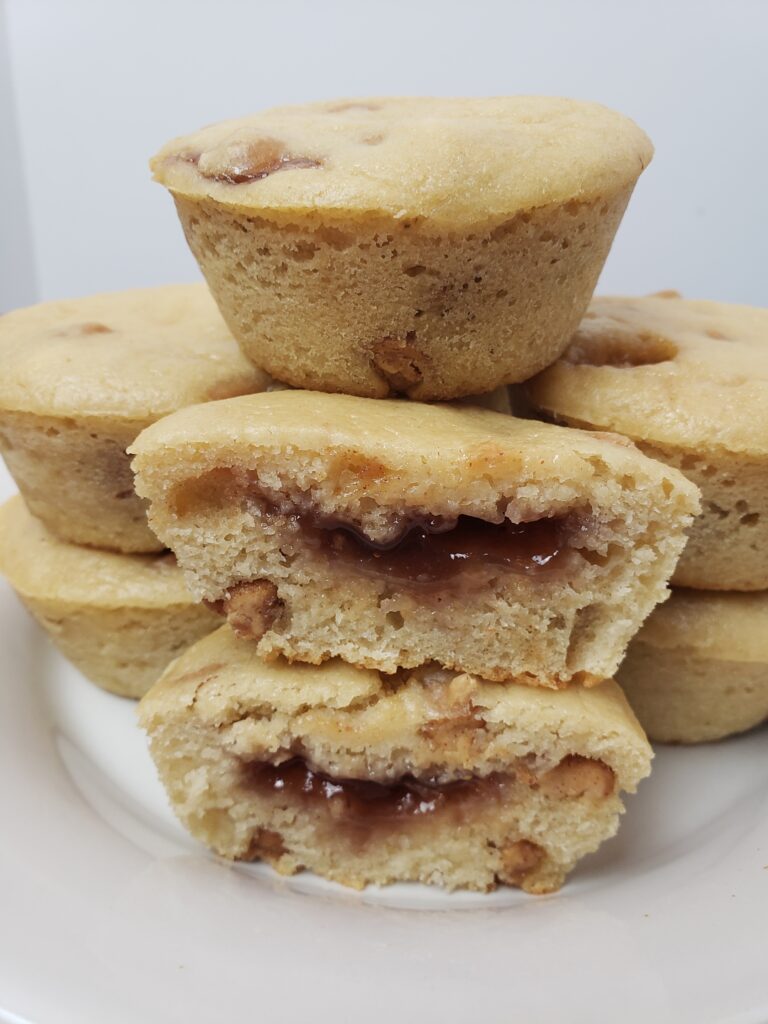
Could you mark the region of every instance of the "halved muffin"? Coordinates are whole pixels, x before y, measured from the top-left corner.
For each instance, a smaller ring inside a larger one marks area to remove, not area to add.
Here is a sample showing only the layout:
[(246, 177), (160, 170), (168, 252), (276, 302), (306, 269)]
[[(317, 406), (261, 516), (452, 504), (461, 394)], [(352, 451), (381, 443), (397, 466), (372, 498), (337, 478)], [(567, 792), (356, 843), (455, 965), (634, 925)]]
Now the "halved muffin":
[(633, 791), (650, 769), (651, 749), (617, 685), (609, 680), (594, 688), (559, 691), (487, 683), (470, 675), (424, 670), (387, 676), (334, 661), (319, 667), (262, 661), (254, 644), (242, 643), (226, 625), (182, 654), (140, 704), (140, 720), (149, 735), (151, 752), (176, 813), (194, 836), (225, 857), (243, 860), (265, 859), (285, 875), (305, 868), (352, 887), (406, 880), (485, 891), (502, 882), (537, 894), (557, 889), (578, 860), (616, 832), (622, 808), (620, 791)]
[(175, 553), (193, 592), (227, 614), (238, 633), (258, 639), (260, 654), (318, 663), (337, 655), (354, 664), (389, 672), (430, 662), (490, 679), (527, 681), (553, 687), (611, 676), (627, 643), (654, 605), (666, 597), (666, 583), (684, 543), (684, 530), (698, 506), (696, 489), (680, 473), (644, 456), (623, 440), (526, 421), (481, 409), (286, 391), (225, 401), (172, 415), (143, 433), (133, 447), (138, 492), (149, 499), (152, 528)]

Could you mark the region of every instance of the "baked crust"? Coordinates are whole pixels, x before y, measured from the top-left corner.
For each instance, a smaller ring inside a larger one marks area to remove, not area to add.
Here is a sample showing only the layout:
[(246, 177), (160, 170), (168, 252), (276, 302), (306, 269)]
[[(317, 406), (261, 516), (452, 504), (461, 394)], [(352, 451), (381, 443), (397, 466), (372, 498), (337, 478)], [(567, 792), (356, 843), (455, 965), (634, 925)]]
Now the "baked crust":
[(219, 204), (289, 222), (297, 214), (319, 219), (388, 217), (398, 219), (422, 218), (442, 227), (484, 224), (526, 210), (573, 199), (587, 200), (631, 186), (654, 152), (648, 138), (630, 119), (597, 104), (550, 97), (520, 96), (479, 99), (387, 98), (341, 100), (275, 108), (248, 117), (222, 122), (168, 142), (151, 161), (155, 178), (176, 194), (195, 200), (211, 199)]
[(204, 284), (136, 290), (41, 304), (0, 316), (0, 450), (31, 511), (63, 540), (126, 552), (153, 552), (163, 548), (147, 525), (145, 504), (136, 496), (126, 448), (142, 429), (162, 416), (186, 405), (262, 390), (269, 382), (267, 375), (253, 367), (238, 350)]

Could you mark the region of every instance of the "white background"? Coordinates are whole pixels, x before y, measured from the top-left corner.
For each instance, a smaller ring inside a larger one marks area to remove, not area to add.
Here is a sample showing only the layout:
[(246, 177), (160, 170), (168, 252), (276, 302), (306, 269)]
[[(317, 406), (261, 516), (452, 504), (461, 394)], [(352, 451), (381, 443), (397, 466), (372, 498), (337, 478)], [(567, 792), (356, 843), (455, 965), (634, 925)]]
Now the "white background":
[(462, 94), (551, 93), (598, 100), (629, 114), (649, 133), (658, 148), (654, 162), (642, 177), (601, 281), (602, 292), (637, 293), (676, 286), (687, 295), (766, 305), (768, 3), (763, 0), (510, 0), (457, 0), (368, 3), (363, 0), (129, 0), (8, 0), (0, 27), (0, 194), (3, 207), (0, 309), (42, 299), (195, 278), (197, 271), (187, 251), (168, 195), (148, 178), (147, 159), (164, 140), (209, 122), (280, 103), (355, 94)]

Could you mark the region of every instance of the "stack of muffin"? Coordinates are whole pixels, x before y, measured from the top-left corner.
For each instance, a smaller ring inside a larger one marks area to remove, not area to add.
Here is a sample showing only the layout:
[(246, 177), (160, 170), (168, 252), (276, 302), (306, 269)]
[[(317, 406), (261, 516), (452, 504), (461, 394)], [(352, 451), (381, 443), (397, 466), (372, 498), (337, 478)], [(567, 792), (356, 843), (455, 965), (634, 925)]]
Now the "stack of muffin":
[[(698, 504), (697, 489), (674, 467), (642, 453), (630, 441), (502, 412), (505, 398), (458, 401), (533, 377), (563, 354), (584, 312), (637, 177), (652, 155), (647, 137), (628, 120), (601, 107), (557, 99), (348, 101), (285, 109), (215, 126), (167, 145), (154, 160), (155, 176), (171, 190), (192, 249), (241, 356), (202, 288), (167, 289), (49, 305), (3, 318), (0, 334), (8, 368), (0, 385), (0, 445), (30, 510), (17, 498), (4, 508), (0, 566), (54, 638), (91, 678), (127, 694), (145, 691), (162, 666), (190, 643), (141, 701), (154, 759), (179, 818), (212, 849), (229, 858), (267, 860), (284, 873), (304, 868), (355, 886), (414, 880), (487, 890), (500, 882), (535, 892), (556, 889), (572, 866), (616, 830), (623, 790), (631, 792), (650, 769), (651, 750), (612, 675), (650, 610), (664, 597)], [(624, 367), (613, 334), (599, 342), (606, 366)], [(638, 337), (663, 355), (664, 338)]]
[(617, 676), (651, 740), (690, 743), (719, 739), (754, 727), (768, 718), (768, 370), (766, 362), (768, 310), (704, 301), (683, 300), (675, 291), (636, 299), (595, 298), (564, 357), (525, 386), (534, 408), (559, 422), (626, 435), (645, 453), (681, 470), (702, 492), (702, 508), (674, 574), (672, 598), (652, 614), (632, 644)]
[(27, 606), (69, 659), (101, 686), (122, 696), (141, 697), (173, 658), (218, 624), (215, 614), (192, 598), (172, 557), (148, 526), (145, 503), (135, 494), (128, 447), (144, 427), (182, 406), (265, 389), (270, 378), (242, 356), (203, 284), (140, 290), (44, 304), (7, 314), (0, 321), (0, 449), (21, 493), (0, 509), (0, 567)]

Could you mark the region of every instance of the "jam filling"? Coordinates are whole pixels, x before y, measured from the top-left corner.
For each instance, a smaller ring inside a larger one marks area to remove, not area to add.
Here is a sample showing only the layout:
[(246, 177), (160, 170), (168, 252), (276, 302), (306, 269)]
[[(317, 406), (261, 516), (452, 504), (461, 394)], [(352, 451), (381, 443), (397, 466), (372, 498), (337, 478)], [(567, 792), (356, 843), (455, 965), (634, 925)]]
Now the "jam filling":
[[(266, 496), (249, 479), (241, 479), (230, 469), (212, 471), (176, 490), (172, 499), (174, 510), (178, 516), (189, 515), (199, 508), (220, 507), (240, 499), (277, 527), (284, 523), (292, 524), (304, 546), (361, 573), (426, 587), (447, 583), (477, 569), (502, 569), (523, 576), (538, 576), (558, 572), (574, 551), (568, 539), (580, 529), (577, 513), (571, 513), (515, 524), (507, 519), (497, 523), (467, 515), (453, 517), (404, 514), (392, 536), (385, 543), (370, 539), (360, 526), (342, 518), (323, 514), (309, 506), (295, 505), (287, 508)], [(285, 543), (290, 550), (290, 540), (286, 536)]]
[(348, 778), (336, 778), (311, 768), (303, 758), (295, 757), (278, 765), (258, 761), (242, 763), (242, 783), (245, 788), (282, 803), (301, 804), (306, 808), (325, 809), (332, 824), (350, 829), (358, 840), (364, 840), (377, 827), (396, 827), (437, 815), (448, 815), (457, 825), (465, 820), (465, 812), (483, 802), (509, 800), (509, 787), (517, 782), (557, 799), (575, 798), (587, 794), (596, 798), (604, 798), (614, 792), (616, 781), (612, 769), (603, 762), (578, 755), (567, 755), (559, 764), (543, 773), (535, 773), (523, 757), (505, 771), (444, 783), (420, 780), (408, 774), (390, 783)]
[(449, 581), (468, 570), (479, 568), (502, 568), (521, 575), (536, 575), (557, 569), (568, 549), (563, 519), (552, 518), (517, 524), (505, 520), (498, 524), (463, 515), (455, 519), (424, 517), (407, 523), (393, 539), (382, 543), (370, 539), (358, 527), (336, 518), (300, 515), (295, 516), (310, 544), (327, 547), (333, 558), (341, 560), (359, 572), (386, 576), (411, 583), (434, 584)]
[(279, 765), (262, 762), (251, 762), (245, 766), (246, 784), (260, 792), (276, 794), (307, 803), (333, 805), (346, 821), (373, 823), (380, 820), (406, 819), (427, 816), (488, 789), (497, 789), (508, 776), (495, 774), (483, 779), (463, 780), (440, 784), (420, 781), (407, 775), (390, 784), (346, 778), (335, 779), (326, 774), (312, 770), (302, 758), (294, 758)]
[(225, 159), (210, 158), (197, 151), (186, 150), (174, 155), (169, 159), (191, 164), (196, 167), (203, 177), (219, 182), (235, 185), (259, 181), (279, 171), (294, 168), (316, 168), (322, 166), (322, 161), (314, 158), (289, 153), (280, 141), (269, 138), (258, 138), (233, 144)]

